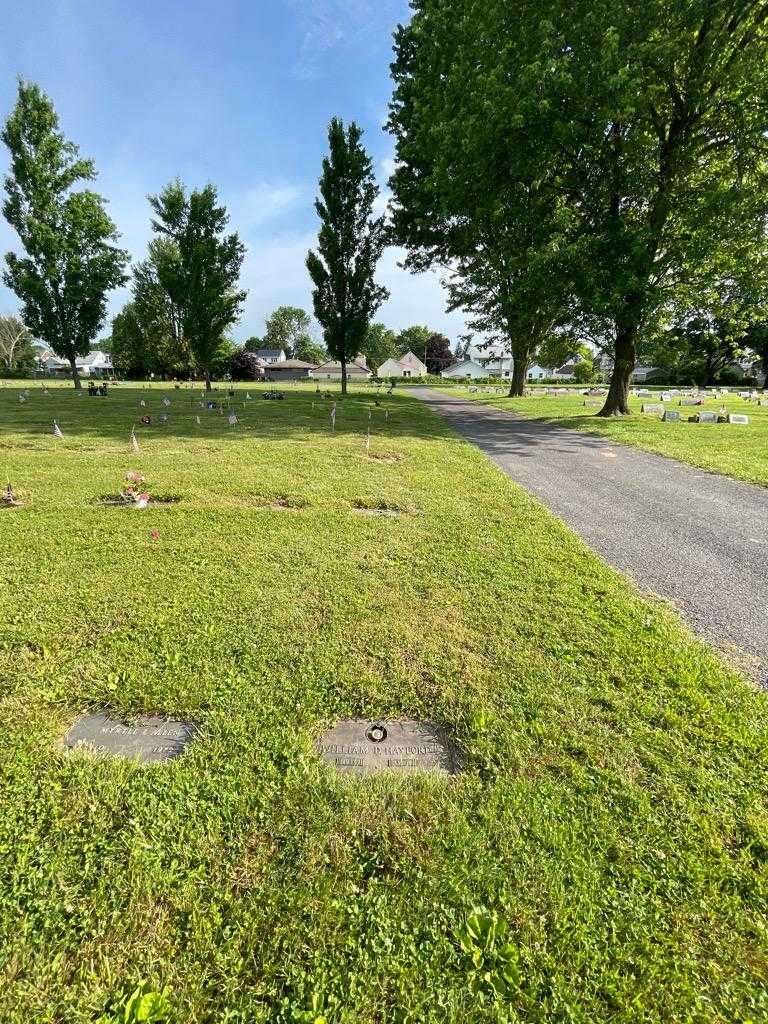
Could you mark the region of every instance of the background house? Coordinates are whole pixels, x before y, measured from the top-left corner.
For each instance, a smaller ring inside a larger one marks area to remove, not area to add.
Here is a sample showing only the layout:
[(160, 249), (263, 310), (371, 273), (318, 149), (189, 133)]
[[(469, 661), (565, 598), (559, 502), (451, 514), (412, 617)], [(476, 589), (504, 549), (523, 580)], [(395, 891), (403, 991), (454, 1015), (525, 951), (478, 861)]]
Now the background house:
[[(111, 376), (115, 373), (111, 357), (108, 353), (99, 350), (90, 351), (87, 356), (77, 358), (75, 362), (80, 376), (85, 377), (98, 377)], [(40, 368), (49, 375), (67, 375), (71, 373), (71, 367), (68, 361), (63, 360), (47, 351), (40, 356)]]
[(459, 362), (454, 364), (441, 372), (441, 377), (451, 379), (460, 379), (464, 378), (479, 379), (487, 379), (490, 375), (488, 369), (472, 359), (463, 359)]
[(286, 354), (283, 349), (267, 348), (259, 348), (255, 354), (259, 360), (266, 365), (270, 365), (286, 361)]
[(378, 377), (400, 377), (404, 378), (421, 377), (427, 375), (427, 367), (413, 352), (409, 351), (404, 355), (396, 359), (390, 358), (378, 368), (377, 373)]
[[(340, 362), (331, 360), (320, 365), (309, 371), (309, 377), (318, 380), (332, 380), (337, 381), (342, 379), (342, 368)], [(358, 356), (356, 360), (351, 361), (346, 364), (347, 378), (351, 380), (363, 380), (372, 377), (372, 371), (367, 366), (364, 356)]]
[(317, 368), (317, 364), (296, 359), (285, 359), (265, 366), (266, 381), (289, 381), (308, 379), (311, 371)]

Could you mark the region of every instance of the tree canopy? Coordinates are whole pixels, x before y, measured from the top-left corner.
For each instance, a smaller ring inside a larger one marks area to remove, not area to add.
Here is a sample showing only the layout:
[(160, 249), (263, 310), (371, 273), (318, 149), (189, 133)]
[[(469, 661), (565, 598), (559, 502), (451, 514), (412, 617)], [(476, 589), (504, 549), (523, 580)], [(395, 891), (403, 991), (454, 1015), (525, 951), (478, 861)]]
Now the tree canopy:
[(511, 4), (506, 0), (415, 0), (413, 22), (397, 32), (390, 128), (396, 137), (398, 164), (393, 177), (395, 231), (409, 250), (412, 267), (447, 266), (452, 303), (466, 306), (479, 328), (506, 326), (519, 362), (521, 337), (542, 338), (557, 325), (589, 317), (611, 344), (614, 368), (603, 415), (626, 414), (628, 386), (642, 332), (655, 330), (673, 305), (749, 260), (761, 233), (768, 191), (765, 187), (765, 138), (768, 83), (763, 71), (768, 53), (766, 4), (753, 0), (725, 4), (702, 0), (653, 0), (638, 6), (609, 0), (540, 0)]
[(4, 280), (22, 302), (22, 319), (33, 335), (46, 342), (59, 357), (70, 362), (75, 387), (81, 387), (75, 358), (86, 355), (105, 320), (107, 292), (125, 282), (124, 271), (129, 254), (113, 245), (119, 234), (106, 212), (103, 198), (89, 189), (74, 191), (75, 184), (96, 178), (93, 161), (79, 157), (77, 147), (60, 133), (58, 117), (50, 100), (36, 84), (19, 81), (17, 103), (1, 134), (11, 156), (11, 173), (5, 178), (6, 199), (2, 207), (5, 217), (18, 234), (25, 256), (7, 253)]
[(247, 293), (238, 288), (240, 272), (245, 255), (245, 247), (236, 233), (224, 234), (229, 221), (225, 207), (219, 204), (215, 187), (211, 184), (188, 193), (179, 180), (171, 183), (157, 196), (148, 198), (156, 216), (152, 222), (153, 230), (171, 243), (157, 263), (157, 278), (174, 307), (180, 311), (180, 325), (183, 336), (209, 389), (214, 366), (221, 361), (222, 342), (228, 330), (237, 320)]
[(306, 264), (314, 285), (313, 298), (315, 316), (323, 328), (325, 344), (331, 357), (340, 361), (342, 369), (342, 392), (346, 394), (347, 384), (346, 364), (361, 352), (372, 317), (389, 295), (387, 289), (375, 282), (375, 272), (386, 243), (384, 217), (374, 217), (374, 204), (379, 194), (371, 159), (361, 144), (362, 131), (353, 121), (346, 130), (341, 119), (333, 118), (328, 131), (329, 155), (324, 158), (319, 186), (320, 196), (314, 204), (321, 223), (317, 251), (309, 251)]

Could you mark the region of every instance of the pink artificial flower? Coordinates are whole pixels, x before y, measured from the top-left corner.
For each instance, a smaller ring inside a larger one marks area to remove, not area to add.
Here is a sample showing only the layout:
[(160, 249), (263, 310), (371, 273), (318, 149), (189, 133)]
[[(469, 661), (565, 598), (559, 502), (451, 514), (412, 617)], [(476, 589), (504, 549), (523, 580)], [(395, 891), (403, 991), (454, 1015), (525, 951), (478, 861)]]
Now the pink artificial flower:
[(160, 538), (160, 534), (159, 530), (154, 530), (150, 531), (150, 537), (155, 540), (159, 540)]

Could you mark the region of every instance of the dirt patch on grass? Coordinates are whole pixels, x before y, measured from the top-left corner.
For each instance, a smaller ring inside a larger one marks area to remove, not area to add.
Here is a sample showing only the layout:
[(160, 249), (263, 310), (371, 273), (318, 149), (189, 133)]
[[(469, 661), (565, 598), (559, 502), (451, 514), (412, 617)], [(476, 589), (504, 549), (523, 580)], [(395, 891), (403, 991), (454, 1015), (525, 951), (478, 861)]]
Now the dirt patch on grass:
[(286, 511), (291, 510), (295, 511), (302, 510), (307, 507), (307, 503), (305, 499), (295, 496), (280, 494), (281, 495), (261, 496), (256, 496), (253, 500), (253, 504), (260, 509), (276, 511)]
[[(95, 503), (103, 507), (112, 507), (133, 508), (137, 505), (131, 500), (126, 501), (119, 495), (101, 495)], [(152, 495), (149, 500), (148, 506), (178, 504), (182, 500), (181, 496), (175, 495)]]
[(369, 453), (369, 458), (376, 461), (384, 463), (396, 463), (403, 460), (405, 456), (394, 453)]
[(414, 514), (414, 510), (383, 499), (358, 498), (353, 500), (352, 505), (355, 512), (362, 515), (390, 517), (395, 517)]

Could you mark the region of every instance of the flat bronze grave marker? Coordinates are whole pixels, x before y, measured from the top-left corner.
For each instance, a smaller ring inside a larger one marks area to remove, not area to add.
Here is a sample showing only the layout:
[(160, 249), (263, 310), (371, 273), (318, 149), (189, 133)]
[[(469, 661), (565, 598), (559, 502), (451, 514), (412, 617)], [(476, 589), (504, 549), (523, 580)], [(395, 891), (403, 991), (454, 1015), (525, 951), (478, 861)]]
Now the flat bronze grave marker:
[(169, 760), (179, 756), (193, 739), (197, 729), (192, 722), (142, 716), (123, 721), (103, 714), (81, 715), (64, 738), (65, 749), (78, 749), (84, 751), (146, 762)]
[(316, 749), (327, 762), (343, 773), (368, 774), (383, 771), (409, 773), (427, 770), (437, 771), (444, 775), (458, 772), (458, 758), (455, 750), (443, 731), (439, 727), (416, 721), (385, 721), (356, 718), (340, 722), (316, 740)]

